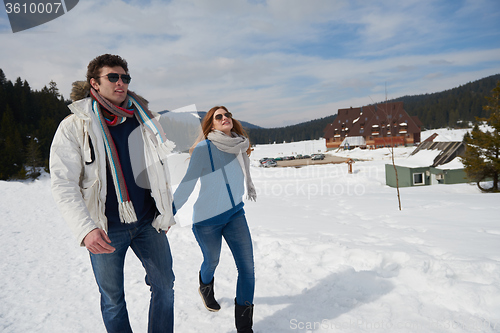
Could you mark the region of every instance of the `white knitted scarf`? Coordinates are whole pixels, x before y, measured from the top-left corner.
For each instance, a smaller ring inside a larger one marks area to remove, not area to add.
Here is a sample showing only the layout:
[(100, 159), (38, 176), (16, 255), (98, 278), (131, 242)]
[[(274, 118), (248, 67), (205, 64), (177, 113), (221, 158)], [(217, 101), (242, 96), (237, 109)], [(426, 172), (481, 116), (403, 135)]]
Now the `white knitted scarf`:
[(207, 135), (207, 138), (220, 150), (224, 152), (231, 153), (236, 155), (245, 176), (247, 191), (247, 199), (255, 201), (257, 196), (255, 188), (250, 175), (250, 160), (246, 152), (249, 147), (249, 141), (246, 137), (231, 131), (232, 136), (229, 136), (222, 132), (217, 130), (214, 130)]

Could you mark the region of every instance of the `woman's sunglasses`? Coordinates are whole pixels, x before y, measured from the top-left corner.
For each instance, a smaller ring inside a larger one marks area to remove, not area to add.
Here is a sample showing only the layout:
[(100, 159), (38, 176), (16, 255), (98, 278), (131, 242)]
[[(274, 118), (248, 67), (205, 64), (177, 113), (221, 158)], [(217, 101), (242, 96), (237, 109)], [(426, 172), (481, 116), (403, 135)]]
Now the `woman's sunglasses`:
[(120, 77), (122, 81), (125, 84), (129, 84), (131, 81), (131, 76), (127, 74), (110, 73), (99, 77), (102, 77), (107, 76), (109, 81), (112, 83), (117, 83)]
[(222, 120), (224, 115), (227, 118), (232, 118), (232, 114), (229, 112), (227, 112), (223, 114), (219, 114), (215, 115), (214, 119), (218, 121)]

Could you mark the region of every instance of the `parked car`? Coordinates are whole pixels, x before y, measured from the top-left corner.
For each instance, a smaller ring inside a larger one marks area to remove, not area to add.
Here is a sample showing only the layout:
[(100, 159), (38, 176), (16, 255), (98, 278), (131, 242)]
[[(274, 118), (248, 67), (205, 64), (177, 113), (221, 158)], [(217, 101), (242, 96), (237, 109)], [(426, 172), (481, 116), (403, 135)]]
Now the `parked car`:
[(313, 155), (311, 159), (314, 160), (324, 160), (325, 156), (324, 154), (316, 154), (314, 155)]
[(283, 157), (278, 157), (273, 159), (276, 161), (283, 161)]
[(264, 167), (275, 167), (277, 166), (277, 162), (273, 159), (270, 159), (266, 160), (264, 163), (260, 164)]

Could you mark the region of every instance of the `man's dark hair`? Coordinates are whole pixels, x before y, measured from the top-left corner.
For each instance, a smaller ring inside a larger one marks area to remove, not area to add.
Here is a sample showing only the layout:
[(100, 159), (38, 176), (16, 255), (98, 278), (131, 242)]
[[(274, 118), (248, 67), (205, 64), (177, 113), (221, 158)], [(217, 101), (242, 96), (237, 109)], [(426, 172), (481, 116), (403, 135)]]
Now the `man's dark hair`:
[(93, 78), (100, 84), (100, 80), (99, 75), (100, 75), (100, 71), (104, 66), (113, 67), (119, 66), (123, 68), (128, 75), (128, 66), (126, 61), (118, 55), (105, 54), (97, 57), (92, 60), (89, 64), (87, 70), (87, 81), (90, 85), (90, 79)]

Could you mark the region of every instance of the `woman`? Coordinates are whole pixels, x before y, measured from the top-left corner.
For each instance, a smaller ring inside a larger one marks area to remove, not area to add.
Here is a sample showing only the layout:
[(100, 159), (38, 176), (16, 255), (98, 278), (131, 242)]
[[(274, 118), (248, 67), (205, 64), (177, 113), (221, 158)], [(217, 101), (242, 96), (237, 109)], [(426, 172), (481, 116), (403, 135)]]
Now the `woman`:
[(207, 113), (202, 122), (202, 134), (190, 151), (191, 157), (187, 172), (174, 195), (174, 211), (184, 204), (193, 190), (198, 179), (201, 185), (199, 195), (194, 206), (192, 230), (203, 254), (203, 261), (199, 275), (199, 292), (206, 308), (210, 311), (217, 311), (221, 308), (214, 296), (214, 273), (219, 261), (222, 239), (224, 237), (233, 255), (238, 271), (237, 287), (235, 302), (235, 321), (237, 332), (252, 332), (253, 301), (255, 281), (252, 240), (245, 216), (243, 198), (246, 183), (248, 198), (255, 201), (256, 192), (251, 179), (249, 169), (250, 162), (248, 156), (251, 151), (248, 138), (241, 125), (224, 106), (216, 106)]

